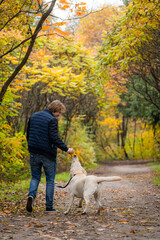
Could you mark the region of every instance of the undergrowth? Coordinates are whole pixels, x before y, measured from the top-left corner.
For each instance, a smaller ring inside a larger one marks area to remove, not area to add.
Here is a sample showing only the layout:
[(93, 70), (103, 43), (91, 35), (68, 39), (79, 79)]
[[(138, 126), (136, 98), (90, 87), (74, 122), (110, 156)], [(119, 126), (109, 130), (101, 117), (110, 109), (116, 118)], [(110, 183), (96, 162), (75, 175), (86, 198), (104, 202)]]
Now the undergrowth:
[[(1, 200), (12, 201), (20, 200), (23, 199), (25, 194), (28, 193), (30, 181), (32, 179), (25, 179), (27, 180), (23, 180), (16, 183), (1, 182), (0, 185), (0, 192)], [(70, 173), (64, 172), (62, 173), (56, 174), (55, 181), (68, 181), (70, 179), (69, 174)], [(40, 184), (44, 184), (46, 181), (44, 175), (41, 179), (41, 180)]]
[(154, 186), (155, 185), (160, 186), (160, 162), (154, 162), (156, 163), (152, 163), (151, 165), (154, 172), (153, 179)]

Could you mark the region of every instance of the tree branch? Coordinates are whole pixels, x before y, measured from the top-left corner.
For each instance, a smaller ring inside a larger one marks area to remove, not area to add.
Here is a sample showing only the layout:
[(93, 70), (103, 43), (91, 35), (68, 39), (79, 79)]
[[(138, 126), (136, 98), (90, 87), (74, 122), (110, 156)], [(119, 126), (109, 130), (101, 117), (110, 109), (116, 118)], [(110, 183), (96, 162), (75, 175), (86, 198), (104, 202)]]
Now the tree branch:
[(0, 31), (11, 21), (20, 14), (22, 9), (26, 2), (26, 0), (25, 1), (18, 12), (11, 18), (1, 27)]
[(12, 74), (4, 84), (1, 90), (0, 95), (0, 105), (1, 105), (3, 98), (6, 92), (8, 87), (14, 79), (15, 77), (26, 63), (29, 57), (35, 42), (36, 38), (38, 34), (42, 28), (42, 26), (47, 17), (49, 16), (55, 5), (56, 1), (57, 0), (52, 0), (52, 1), (49, 8), (48, 9), (42, 16), (39, 22), (38, 23), (33, 35), (32, 36), (30, 44), (26, 53), (20, 64), (18, 65)]

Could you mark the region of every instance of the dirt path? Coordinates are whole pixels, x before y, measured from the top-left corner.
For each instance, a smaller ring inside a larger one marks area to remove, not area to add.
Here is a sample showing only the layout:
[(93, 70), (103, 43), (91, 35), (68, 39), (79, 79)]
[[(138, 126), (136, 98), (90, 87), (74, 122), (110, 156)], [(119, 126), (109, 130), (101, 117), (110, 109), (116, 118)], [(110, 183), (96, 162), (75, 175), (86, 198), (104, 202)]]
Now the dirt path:
[(103, 209), (100, 215), (95, 214), (96, 204), (92, 198), (88, 215), (81, 215), (82, 210), (77, 208), (77, 199), (70, 214), (66, 216), (63, 213), (67, 206), (69, 197), (68, 188), (64, 190), (56, 189), (55, 198), (55, 206), (58, 211), (57, 213), (47, 215), (44, 211), (45, 193), (44, 195), (45, 186), (41, 185), (41, 191), (38, 195), (35, 204), (34, 213), (29, 214), (25, 211), (26, 199), (19, 204), (16, 214), (10, 214), (5, 208), (3, 215), (0, 216), (0, 239), (31, 240), (53, 239), (58, 240), (64, 239), (71, 240), (83, 239), (88, 240), (88, 239), (109, 240), (121, 239), (144, 240), (142, 239), (156, 240), (160, 239), (160, 188), (153, 186), (152, 181), (152, 173), (149, 166), (137, 164), (139, 165), (128, 165), (112, 166), (102, 165), (92, 173), (98, 175), (121, 175), (123, 179), (119, 182), (103, 183), (101, 187), (102, 191), (102, 197)]

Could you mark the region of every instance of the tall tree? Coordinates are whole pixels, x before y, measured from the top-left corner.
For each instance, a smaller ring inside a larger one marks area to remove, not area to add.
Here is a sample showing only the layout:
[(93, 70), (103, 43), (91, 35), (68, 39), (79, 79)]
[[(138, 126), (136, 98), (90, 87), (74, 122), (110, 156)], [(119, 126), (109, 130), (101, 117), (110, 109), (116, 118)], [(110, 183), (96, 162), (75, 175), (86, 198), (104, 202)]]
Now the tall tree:
[[(115, 67), (117, 74), (122, 73), (124, 77), (126, 77), (127, 81), (130, 81), (134, 90), (140, 93), (147, 101), (155, 106), (160, 110), (160, 64), (159, 66), (160, 58), (160, 40), (159, 36), (160, 32), (160, 10), (160, 2), (157, 0), (153, 1), (147, 0), (148, 1), (134, 0), (128, 7), (124, 12), (124, 15), (120, 19), (116, 19), (115, 23), (112, 30), (109, 34), (105, 36), (105, 41), (99, 55), (101, 65), (100, 67), (102, 71), (106, 71), (106, 68)], [(143, 87), (139, 89), (138, 81), (143, 82)]]
[(75, 40), (83, 43), (84, 46), (88, 48), (93, 49), (94, 47), (101, 46), (103, 41), (102, 36), (103, 32), (105, 31), (106, 33), (110, 31), (109, 30), (111, 26), (111, 22), (109, 22), (109, 20), (113, 20), (114, 16), (118, 14), (118, 8), (109, 6), (109, 5), (103, 6), (100, 10), (93, 12), (85, 18), (82, 18), (77, 26), (75, 33)]
[(60, 99), (67, 106), (66, 119), (69, 124), (75, 114), (85, 115), (83, 119), (84, 123), (93, 122), (98, 111), (97, 106), (98, 104), (97, 99), (99, 88), (97, 81), (96, 70), (96, 61), (91, 57), (90, 52), (85, 49), (79, 44), (72, 41), (67, 41), (61, 38), (47, 39), (47, 37), (43, 37), (38, 39), (28, 62), (19, 75), (16, 82), (14, 84), (17, 90), (17, 96), (22, 89), (17, 86), (23, 81), (24, 91), (20, 94), (23, 96), (20, 100), (22, 107), (19, 116), (18, 115), (14, 125), (16, 129), (22, 126), (22, 122), (28, 122), (28, 119), (33, 112), (42, 110), (49, 102), (56, 98)]
[[(0, 54), (1, 62), (2, 67), (8, 63), (8, 54), (12, 54), (16, 52), (18, 56), (18, 62), (11, 72), (6, 76), (6, 74), (3, 75), (3, 81), (2, 88), (0, 94), (0, 105), (5, 94), (7, 89), (17, 75), (21, 70), (26, 63), (32, 51), (35, 41), (39, 34), (42, 30), (53, 31), (57, 31), (57, 33), (61, 34), (64, 32), (57, 27), (62, 23), (52, 23), (58, 20), (52, 14), (54, 7), (57, 6), (62, 10), (70, 9), (72, 12), (74, 8), (76, 15), (81, 15), (85, 10), (85, 4), (83, 3), (75, 4), (77, 3), (72, 4), (72, 1), (61, 0), (56, 4), (57, 1), (55, 0), (50, 1), (49, 3), (42, 0), (18, 0), (14, 1), (0, 1), (0, 14), (1, 12), (0, 21), (0, 28), (2, 35)], [(13, 38), (12, 35), (15, 30), (16, 30), (18, 37)], [(27, 48), (23, 53), (23, 47)], [(53, 22), (52, 20), (48, 17), (53, 17)], [(5, 39), (7, 41), (5, 44)]]

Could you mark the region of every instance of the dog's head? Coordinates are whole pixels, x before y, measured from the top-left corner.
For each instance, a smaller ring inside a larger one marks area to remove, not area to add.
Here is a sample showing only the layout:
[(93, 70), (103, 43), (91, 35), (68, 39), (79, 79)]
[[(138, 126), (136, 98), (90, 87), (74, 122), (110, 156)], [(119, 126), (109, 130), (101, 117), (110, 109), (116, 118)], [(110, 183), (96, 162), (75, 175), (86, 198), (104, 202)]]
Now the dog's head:
[(73, 155), (71, 159), (72, 159), (71, 167), (70, 171), (70, 175), (71, 177), (78, 174), (83, 174), (87, 175), (87, 173), (83, 167), (82, 167), (80, 162), (79, 161), (78, 156), (74, 155)]
[(78, 158), (78, 156), (76, 155), (73, 155), (71, 158), (73, 163), (74, 162), (79, 161)]

